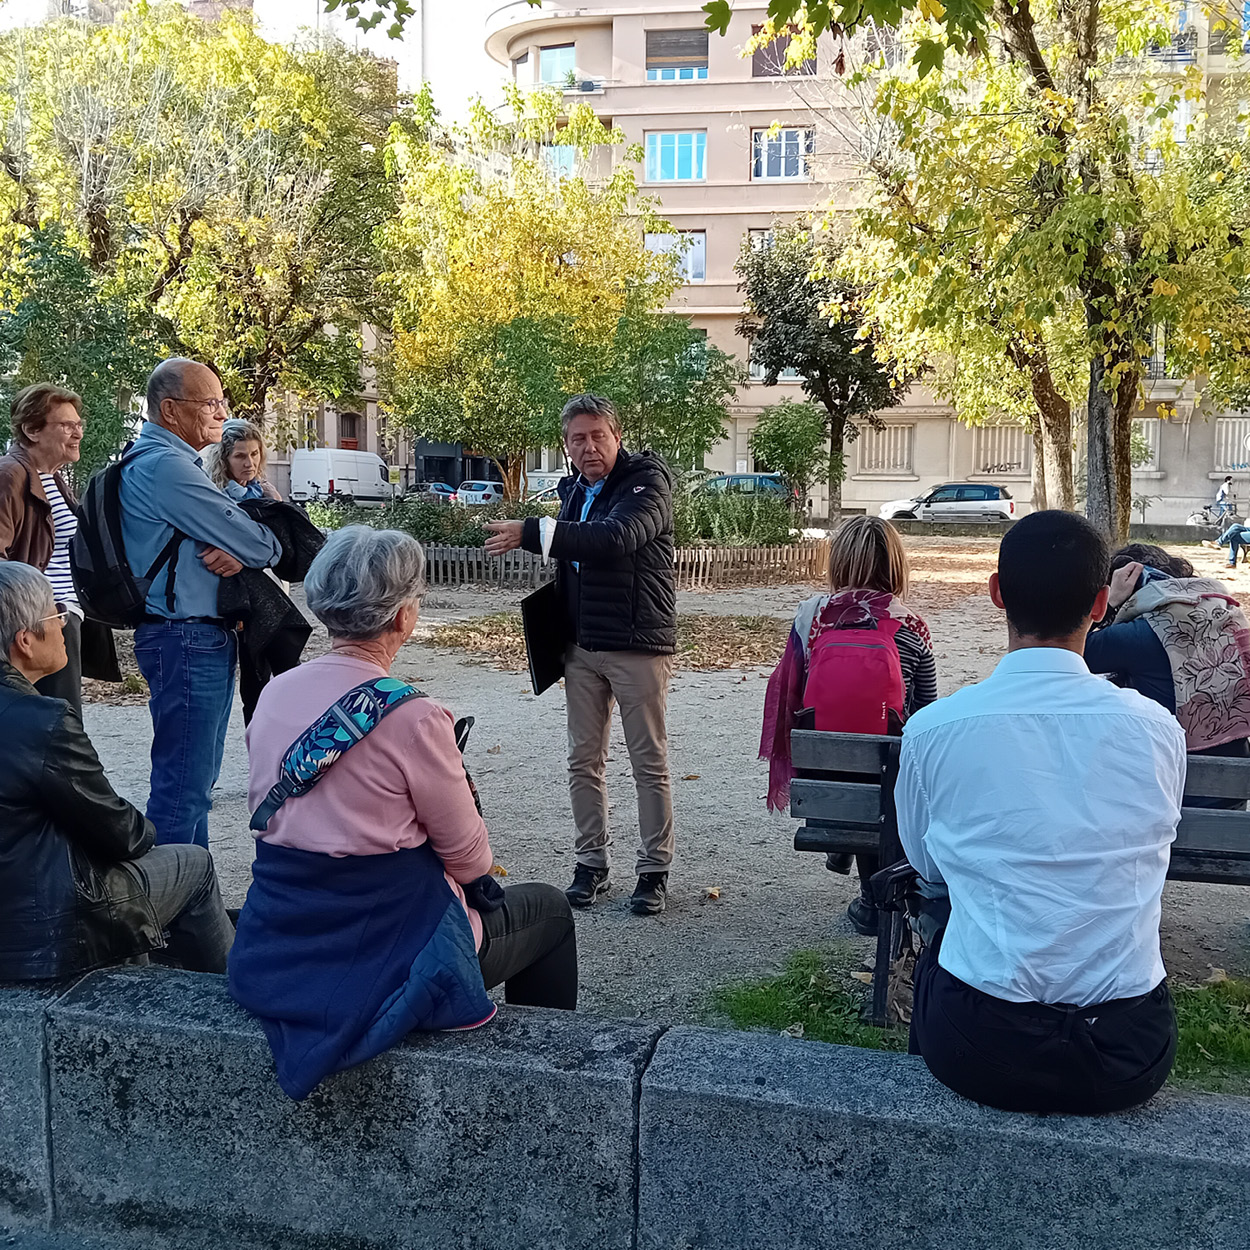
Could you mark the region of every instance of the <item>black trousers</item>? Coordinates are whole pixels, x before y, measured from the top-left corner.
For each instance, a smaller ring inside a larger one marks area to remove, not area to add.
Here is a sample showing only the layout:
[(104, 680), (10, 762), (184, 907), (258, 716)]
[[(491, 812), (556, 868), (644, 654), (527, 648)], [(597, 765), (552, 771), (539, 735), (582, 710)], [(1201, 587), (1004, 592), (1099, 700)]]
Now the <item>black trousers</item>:
[(39, 680), (35, 685), (36, 690), (46, 697), (65, 699), (81, 720), (82, 707), (81, 622), (75, 613), (70, 612), (64, 620), (64, 637), (68, 663), (64, 668)]
[(947, 1087), (973, 1101), (1004, 1110), (1043, 1113), (1098, 1114), (1124, 1110), (1145, 1102), (1162, 1087), (1173, 1065), (1177, 1042), (1176, 1018), (1166, 980), (1147, 995), (1086, 1007), (1007, 1002), (976, 990), (940, 967), (936, 958), (940, 943), (926, 947), (916, 967), (910, 1051), (922, 1056), (933, 1075)]
[(578, 976), (576, 935), (571, 907), (562, 889), (536, 882), (504, 887), (505, 902), (499, 909), (482, 914), (483, 936), (478, 957), (486, 989), (504, 983), (507, 1003), (574, 1010), (577, 1002)]

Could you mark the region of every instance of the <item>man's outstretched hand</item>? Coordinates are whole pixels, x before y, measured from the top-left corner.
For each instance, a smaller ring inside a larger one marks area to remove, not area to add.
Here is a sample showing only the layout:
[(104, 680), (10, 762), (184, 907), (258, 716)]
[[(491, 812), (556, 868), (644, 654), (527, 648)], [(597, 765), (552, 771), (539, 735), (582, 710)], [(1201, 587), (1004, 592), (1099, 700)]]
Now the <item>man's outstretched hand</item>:
[(489, 521), (486, 525), (489, 534), (484, 545), (488, 555), (501, 555), (521, 547), (524, 521)]

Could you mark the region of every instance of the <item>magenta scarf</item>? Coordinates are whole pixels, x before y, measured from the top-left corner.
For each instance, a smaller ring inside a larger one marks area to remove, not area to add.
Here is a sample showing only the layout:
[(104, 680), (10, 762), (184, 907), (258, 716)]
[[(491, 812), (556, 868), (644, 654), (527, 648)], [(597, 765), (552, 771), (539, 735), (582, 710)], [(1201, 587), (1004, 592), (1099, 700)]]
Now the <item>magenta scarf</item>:
[(923, 619), (909, 610), (901, 600), (886, 592), (858, 589), (811, 597), (800, 604), (784, 653), (769, 679), (766, 692), (762, 736), (759, 757), (770, 761), (767, 804), (770, 811), (787, 810), (793, 770), (790, 746), (790, 734), (796, 714), (802, 709), (810, 648), (817, 638), (829, 629), (868, 626), (888, 617), (899, 621), (919, 636), (927, 645), (931, 644), (929, 629)]

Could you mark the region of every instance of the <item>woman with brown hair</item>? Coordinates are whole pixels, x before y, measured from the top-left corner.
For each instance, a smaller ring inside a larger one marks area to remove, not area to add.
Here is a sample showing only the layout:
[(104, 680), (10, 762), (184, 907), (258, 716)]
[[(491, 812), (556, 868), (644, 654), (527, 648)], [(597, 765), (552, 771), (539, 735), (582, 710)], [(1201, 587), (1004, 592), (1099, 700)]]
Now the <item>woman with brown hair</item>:
[[(45, 382), (22, 388), (11, 401), (12, 442), (6, 455), (0, 457), (0, 559), (28, 564), (42, 571), (52, 585), (58, 611), (66, 612), (64, 629), (68, 661), (64, 669), (38, 681), (37, 688), (42, 695), (65, 700), (81, 716), (82, 616), (70, 571), (68, 546), (77, 528), (76, 499), (61, 471), (79, 460), (83, 430), (81, 398), (73, 392)], [(109, 650), (101, 675), (112, 677), (115, 661), (110, 637), (98, 640)]]
[[(791, 777), (790, 732), (802, 711), (817, 730), (896, 735), (910, 714), (937, 698), (936, 671), (928, 627), (903, 601), (908, 589), (909, 565), (901, 539), (894, 527), (876, 517), (861, 516), (850, 519), (839, 528), (831, 541), (829, 575), (831, 593), (814, 596), (800, 604), (783, 657), (769, 679), (760, 756), (770, 761), (768, 807), (780, 811), (788, 805)], [(860, 895), (846, 910), (853, 927), (867, 935), (876, 934), (878, 915), (868, 890), (868, 880), (878, 867), (876, 855), (862, 854), (856, 857), (860, 878)], [(830, 868), (845, 870), (831, 857)]]

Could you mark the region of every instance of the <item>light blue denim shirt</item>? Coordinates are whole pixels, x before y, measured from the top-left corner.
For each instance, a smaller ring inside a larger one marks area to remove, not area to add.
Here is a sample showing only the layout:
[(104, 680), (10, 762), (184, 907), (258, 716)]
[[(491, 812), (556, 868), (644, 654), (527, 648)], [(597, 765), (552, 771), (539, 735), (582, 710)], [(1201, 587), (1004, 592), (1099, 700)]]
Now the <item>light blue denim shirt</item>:
[(189, 536), (179, 549), (173, 613), (169, 612), (166, 601), (168, 567), (156, 575), (147, 600), (147, 613), (164, 618), (217, 617), (220, 577), (206, 568), (198, 556), (208, 547), (218, 547), (251, 568), (266, 568), (280, 559), (281, 547), (272, 531), (254, 521), (208, 479), (197, 451), (167, 429), (146, 421), (133, 450), (134, 460), (123, 468), (120, 492), (123, 542), (134, 576), (142, 578), (178, 528)]
[(254, 479), (245, 485), (241, 485), (233, 480), (228, 480), (223, 488), (226, 494), (232, 499), (237, 501), (254, 500), (265, 498), (264, 491), (260, 484), (259, 479)]

